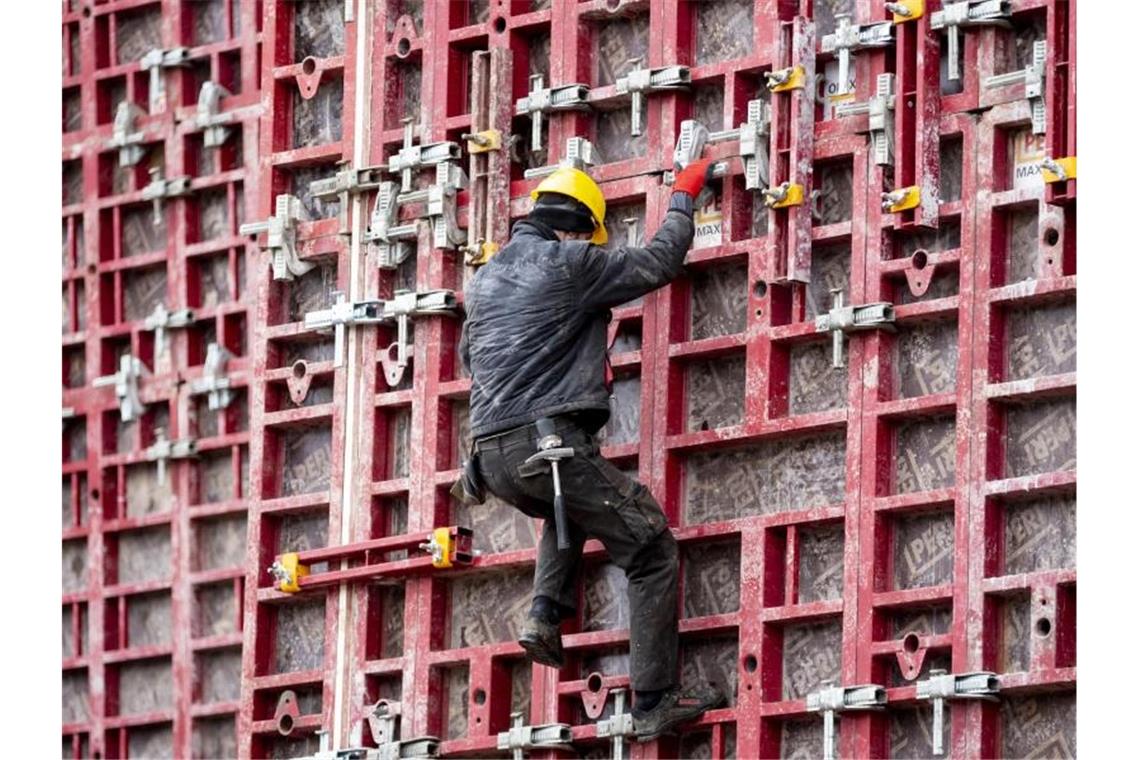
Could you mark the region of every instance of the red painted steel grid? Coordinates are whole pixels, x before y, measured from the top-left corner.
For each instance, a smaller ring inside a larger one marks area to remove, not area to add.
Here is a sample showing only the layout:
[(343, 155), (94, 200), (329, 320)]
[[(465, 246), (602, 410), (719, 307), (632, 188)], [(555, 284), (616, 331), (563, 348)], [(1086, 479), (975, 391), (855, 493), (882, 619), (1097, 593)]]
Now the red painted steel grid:
[[(778, 282), (764, 242), (745, 223), (758, 198), (743, 190), (738, 160), (723, 183), (724, 243), (689, 254), (689, 275), (730, 262), (747, 265), (746, 329), (736, 335), (690, 338), (691, 286), (687, 278), (613, 315), (642, 329), (641, 350), (614, 357), (619, 374), (641, 374), (639, 441), (604, 446), (604, 454), (636, 470), (662, 502), (684, 547), (739, 536), (741, 550), (739, 611), (683, 620), (683, 643), (735, 632), (737, 690), (732, 707), (710, 713), (690, 733), (707, 732), (712, 755), (773, 756), (788, 751), (789, 726), (810, 725), (818, 743), (819, 718), (807, 712), (803, 695), (784, 697), (785, 635), (810, 623), (843, 623), (838, 682), (890, 684), (887, 714), (844, 716), (839, 741), (843, 756), (888, 756), (891, 722), (915, 703), (914, 687), (889, 682), (903, 641), (889, 627), (904, 610), (953, 608), (951, 628), (918, 636), (919, 651), (931, 658), (950, 656), (951, 672), (1002, 668), (1003, 612), (1010, 599), (1028, 590), (1047, 624), (1031, 635), (1028, 670), (1002, 674), (1003, 689), (1015, 695), (1075, 689), (1075, 572), (1069, 569), (1003, 574), (1004, 506), (1013, 496), (1076, 492), (1071, 470), (1007, 478), (1006, 418), (1012, 405), (1072, 398), (1076, 377), (1069, 373), (1005, 382), (1005, 310), (1075, 299), (1074, 214), (1071, 205), (1042, 217), (1059, 235), (1028, 282), (1007, 281), (1011, 213), (1041, 204), (1045, 189), (1013, 189), (1008, 140), (1027, 126), (1029, 109), (1019, 84), (996, 90), (982, 86), (1014, 41), (1010, 32), (986, 28), (963, 33), (963, 91), (942, 97), (936, 133), (962, 143), (961, 196), (939, 204), (938, 223), (958, 226), (959, 243), (929, 252), (925, 266), (912, 263), (913, 232), (880, 210), (878, 192), (895, 187), (868, 158), (864, 116), (816, 122), (813, 156), (816, 165), (850, 164), (854, 180), (849, 219), (812, 226), (813, 250), (837, 244), (850, 247), (848, 302), (893, 301), (903, 330), (956, 323), (954, 383), (950, 389), (905, 396), (895, 374), (900, 337), (878, 331), (848, 338), (845, 407), (794, 414), (788, 403), (791, 352), (820, 340), (809, 314), (828, 305), (802, 285)], [(450, 609), (451, 582), (532, 564), (532, 548), (484, 554), (473, 571), (404, 578), (401, 652), (387, 654), (376, 630), (388, 610), (378, 589), (352, 588), (342, 628), (335, 590), (303, 598), (324, 600), (319, 667), (276, 673), (276, 614), (292, 601), (271, 590), (264, 568), (281, 547), (273, 545), (274, 522), (292, 513), (326, 513), (328, 543), (334, 546), (346, 519), (352, 541), (391, 533), (396, 499), (407, 499), (401, 531), (413, 535), (454, 521), (445, 490), (456, 477), (459, 413), (467, 388), (454, 356), (458, 325), (447, 317), (417, 319), (411, 387), (389, 391), (372, 354), (391, 339), (388, 329), (348, 331), (362, 357), (345, 368), (311, 361), (306, 374), (333, 377), (331, 398), (295, 410), (279, 397), (290, 368), (278, 359), (279, 345), (297, 339), (299, 314), (283, 314), (289, 286), (269, 282), (262, 263), (254, 356), (259, 381), (252, 394), (252, 454), (257, 517), (251, 522), (246, 605), (241, 754), (266, 755), (274, 740), (273, 705), (284, 688), (316, 687), (320, 705), (295, 722), (297, 735), (337, 723), (342, 744), (369, 741), (359, 725), (368, 701), (397, 695), (404, 704), (402, 736), (447, 735), (447, 670), (467, 668), (466, 729), (442, 745), (443, 754), (488, 753), (506, 724), (512, 694), (507, 670), (521, 655), (512, 641), (453, 648), (449, 622), (477, 612)], [(513, 100), (528, 89), (520, 70), (529, 40), (550, 31), (549, 85), (594, 81), (591, 35), (611, 19), (609, 2), (556, 2), (548, 8), (497, 4), (473, 24), (462, 4), (367, 4), (370, 112), (385, 122), (368, 125), (363, 165), (379, 165), (403, 140), (396, 114), (408, 104), (408, 65), (421, 70), (417, 141), (455, 139), (466, 130), (464, 54), (487, 44), (513, 51)], [(685, 468), (692, 456), (775, 441), (791, 442), (830, 433), (841, 435), (845, 446), (842, 500), (716, 522), (686, 523)], [(266, 7), (265, 107), (259, 216), (267, 216), (295, 167), (350, 159), (358, 20), (347, 23), (343, 53), (316, 61), (323, 77), (344, 77), (342, 140), (292, 150), (290, 110), (299, 64), (292, 52), (292, 6), (280, 2)], [(752, 51), (720, 62), (696, 64), (693, 47), (702, 8), (695, 3), (619, 3), (649, 23), (648, 65), (691, 63), (694, 83), (721, 83), (725, 126), (736, 125), (775, 61), (776, 22), (812, 12), (810, 3), (755, 3)], [(668, 194), (655, 173), (667, 168), (675, 128), (695, 107), (687, 94), (661, 93), (648, 98), (646, 155), (607, 163), (594, 170), (612, 205), (644, 198), (647, 224), (660, 217)], [(561, 675), (539, 667), (532, 672), (528, 722), (569, 721), (578, 742), (589, 743), (596, 730), (573, 709), (585, 684), (576, 660), (627, 641), (622, 629), (569, 633), (564, 641), (574, 661)], [(686, 367), (696, 361), (744, 355), (743, 415), (739, 424), (689, 431)], [(894, 573), (901, 524), (942, 515), (953, 524), (953, 582), (897, 589)], [(316, 424), (329, 427), (329, 490), (281, 496), (280, 440), (286, 431)], [(947, 483), (899, 493), (895, 467), (902, 432), (948, 421), (952, 428)], [(843, 534), (842, 597), (801, 603), (799, 554), (805, 531), (841, 524)], [(963, 702), (949, 707), (952, 756), (986, 756), (1002, 752), (1001, 707)], [(397, 282), (460, 289), (462, 280), (455, 253), (432, 250), (422, 233), (413, 271), (394, 274), (364, 267), (364, 294), (390, 294)], [(349, 290), (347, 247), (332, 219), (300, 225), (306, 258), (336, 261), (336, 287)], [(1013, 2), (1016, 23), (1042, 19), (1052, 38), (1065, 36), (1070, 3)], [(551, 116), (547, 139), (552, 162), (572, 134), (596, 135), (593, 114)], [(890, 50), (856, 52), (857, 102), (871, 95), (875, 75), (898, 65)], [(907, 302), (899, 294), (919, 271), (951, 278), (950, 294)], [(355, 457), (342, 460), (348, 373), (355, 373)], [(525, 214), (529, 187), (516, 166), (510, 188), (511, 216)], [(887, 19), (882, 8), (863, 1), (851, 5), (860, 23)], [(1072, 146), (1071, 112), (1052, 104), (1052, 125), (1066, 115), (1065, 146)], [(333, 714), (336, 678), (346, 679), (342, 711)], [(335, 672), (336, 637), (346, 637), (348, 654)], [(410, 469), (396, 470), (389, 454), (404, 449)], [(616, 96), (607, 84), (590, 94), (594, 104)], [(647, 757), (676, 748), (650, 745), (633, 751)], [(930, 167), (930, 140), (914, 163)], [(732, 143), (711, 149), (718, 158), (732, 156)], [(514, 118), (512, 131), (526, 135), (526, 118)]]
[[(137, 2), (82, 3), (71, 1), (63, 7), (65, 119), (63, 141), (64, 177), (78, 171), (76, 191), (63, 197), (65, 302), (63, 407), (75, 414), (65, 427), (64, 496), (71, 506), (65, 513), (64, 542), (84, 551), (74, 559), (85, 580), (62, 598), (73, 623), (65, 633), (63, 754), (76, 757), (125, 757), (129, 750), (199, 757), (235, 751), (237, 697), (203, 692), (205, 656), (237, 657), (241, 644), (239, 600), (244, 574), (242, 555), (218, 558), (204, 531), (224, 520), (241, 523), (247, 504), (240, 477), (249, 436), (242, 400), (248, 383), (245, 242), (236, 226), (248, 215), (243, 200), (256, 190), (255, 149), (260, 114), (257, 100), (260, 10), (254, 3)], [(164, 496), (143, 453), (164, 418), (168, 438), (195, 437), (200, 455), (230, 471), (213, 483), (195, 461), (172, 461), (167, 464), (168, 505), (134, 505)], [(167, 331), (167, 351), (156, 352), (154, 331), (144, 330), (143, 317), (131, 303), (132, 276), (162, 268), (164, 280), (149, 295), (168, 309), (193, 308), (191, 327)], [(140, 381), (140, 397), (148, 409), (140, 421), (121, 426), (114, 390), (93, 387), (94, 378), (115, 373), (121, 351), (140, 357), (150, 373)], [(208, 78), (235, 93), (221, 101), (231, 133), (225, 146), (204, 155), (215, 163), (198, 165), (202, 129), (194, 124), (199, 85)], [(141, 197), (149, 165), (163, 167), (167, 179), (190, 177), (188, 194), (162, 202), (163, 224), (150, 250), (124, 250), (131, 233), (142, 234), (151, 223), (151, 205)], [(202, 376), (207, 341), (216, 340), (233, 354), (225, 369), (236, 399), (224, 413), (205, 412), (205, 397), (190, 393), (189, 384)], [(138, 124), (148, 154), (136, 169), (119, 171), (117, 149), (109, 145), (115, 108), (125, 99), (145, 111)], [(146, 559), (156, 577), (128, 580), (117, 577), (121, 537), (144, 534), (142, 528), (166, 536), (168, 555)], [(166, 672), (148, 686), (168, 692), (164, 703), (133, 711), (117, 691), (121, 672), (150, 664)], [(166, 98), (149, 107), (149, 75), (138, 63), (143, 52), (187, 46), (190, 66), (163, 71)], [(230, 589), (230, 632), (211, 636), (194, 625), (198, 590)], [(203, 227), (205, 196), (222, 204), (221, 226)], [(85, 421), (85, 431), (68, 441), (68, 427)], [(149, 618), (143, 601), (158, 602), (157, 617)], [(210, 263), (223, 280), (204, 282)], [(138, 226), (126, 232), (124, 218), (130, 213)], [(219, 482), (231, 491), (215, 494)]]

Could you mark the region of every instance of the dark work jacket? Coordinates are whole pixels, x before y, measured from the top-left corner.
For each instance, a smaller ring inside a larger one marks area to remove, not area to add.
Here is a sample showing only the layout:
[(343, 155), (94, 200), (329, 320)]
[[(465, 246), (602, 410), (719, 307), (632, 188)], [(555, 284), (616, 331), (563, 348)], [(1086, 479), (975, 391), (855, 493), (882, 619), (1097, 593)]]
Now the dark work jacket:
[(528, 218), (515, 224), (510, 241), (474, 275), (465, 288), (465, 318), (460, 345), (460, 358), (471, 376), (470, 419), (472, 437), (478, 438), (530, 423), (544, 416), (573, 413), (590, 433), (599, 430), (610, 417), (609, 396), (605, 378), (609, 310), (663, 286), (679, 274), (694, 235), (691, 198), (683, 193), (674, 193), (665, 219), (646, 248), (620, 247), (610, 251), (584, 241), (559, 241), (551, 228)]

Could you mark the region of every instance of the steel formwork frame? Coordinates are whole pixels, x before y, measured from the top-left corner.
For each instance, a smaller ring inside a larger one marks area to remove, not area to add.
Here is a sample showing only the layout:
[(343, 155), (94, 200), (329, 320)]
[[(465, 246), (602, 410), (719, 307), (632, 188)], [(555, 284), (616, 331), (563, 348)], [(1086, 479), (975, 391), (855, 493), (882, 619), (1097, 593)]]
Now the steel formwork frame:
[[(203, 757), (236, 751), (237, 694), (227, 682), (239, 677), (241, 587), (244, 582), (244, 541), (232, 535), (242, 533), (248, 493), (242, 481), (249, 439), (244, 397), (249, 384), (246, 241), (237, 230), (257, 189), (259, 6), (254, 3), (151, 1), (80, 3), (63, 3), (64, 338), (64, 618), (64, 757), (121, 757), (153, 753)], [(124, 415), (115, 387), (95, 380), (116, 374), (125, 355), (141, 361), (136, 408)], [(228, 405), (209, 405), (207, 352), (214, 342), (227, 352), (216, 376), (228, 388)], [(171, 442), (190, 440), (198, 453), (192, 458), (155, 462), (153, 444), (164, 436)], [(198, 89), (208, 80), (226, 89), (210, 123), (198, 120)], [(190, 319), (157, 332), (148, 320), (157, 304), (172, 314), (190, 308)], [(148, 70), (141, 60), (146, 53), (183, 49), (178, 65)], [(182, 180), (186, 185), (153, 203), (146, 189), (154, 179)], [(121, 104), (132, 104), (138, 115), (116, 140), (115, 117)], [(204, 147), (206, 126), (225, 133), (217, 147)], [(139, 146), (132, 165), (120, 164), (120, 147)], [(223, 605), (205, 610), (208, 598)]]
[[(731, 698), (676, 738), (630, 747), (633, 756), (820, 757), (824, 722), (806, 700), (828, 682), (884, 686), (885, 710), (841, 713), (837, 749), (842, 758), (931, 754), (931, 709), (915, 688), (934, 671), (998, 673), (999, 702), (948, 700), (944, 746), (952, 758), (1075, 753), (1075, 415), (1076, 181), (1033, 182), (1037, 160), (1075, 157), (1075, 1), (1011, 0), (1008, 24), (961, 29), (961, 79), (949, 81), (931, 0), (921, 17), (894, 24), (895, 45), (853, 52), (854, 103), (871, 99), (880, 73), (897, 75), (893, 166), (875, 163), (867, 115), (835, 116), (830, 98), (801, 90), (769, 92), (764, 74), (797, 64), (835, 82), (835, 57), (820, 46), (845, 11), (856, 25), (892, 21), (891, 13), (868, 0), (478, 0), (472, 3), (365, 0), (245, 3), (124, 0), (65, 9), (64, 394), (65, 580), (70, 546), (95, 559), (82, 586), (66, 591), (65, 690), (78, 673), (90, 683), (90, 716), (64, 723), (65, 755), (126, 756), (165, 746), (164, 725), (175, 755), (303, 756), (316, 753), (322, 729), (334, 748), (375, 744), (365, 718), (379, 698), (401, 702), (399, 738), (439, 736), (441, 756), (490, 756), (516, 709), (530, 726), (563, 721), (590, 757), (609, 751), (593, 720), (613, 689), (626, 687), (621, 589), (598, 542), (588, 541), (579, 615), (563, 629), (569, 664), (560, 671), (527, 665), (513, 635), (526, 608), (537, 526), (500, 503), (464, 509), (447, 494), (469, 445), (466, 379), (456, 356), (461, 317), (415, 315), (410, 367), (390, 388), (379, 357), (398, 336), (392, 325), (346, 327), (341, 338), (305, 328), (305, 314), (347, 301), (442, 288), (460, 292), (471, 272), (460, 251), (436, 249), (423, 222), (405, 263), (383, 270), (370, 243), (372, 186), (318, 198), (309, 183), (367, 167), (386, 180), (411, 118), (414, 143), (459, 142), (484, 125), (503, 133), (503, 151), (488, 153), (486, 197), (458, 192), (459, 227), (493, 208), (485, 238), (499, 245), (530, 204), (524, 168), (555, 164), (575, 135), (593, 141), (614, 244), (647, 240), (668, 204), (672, 146), (683, 119), (699, 118), (715, 131), (743, 123), (754, 98), (772, 105), (771, 178), (803, 184), (804, 205), (771, 208), (746, 184), (737, 141), (718, 142), (705, 153), (728, 163), (681, 279), (611, 314), (615, 410), (601, 452), (653, 490), (682, 548), (682, 680), (717, 680)], [(124, 252), (124, 215), (149, 208), (146, 170), (116, 174), (112, 126), (116, 97), (152, 107), (147, 70), (116, 57), (120, 27), (136, 40), (139, 14), (161, 14), (161, 50), (188, 44), (213, 81), (240, 82), (240, 92), (221, 101), (244, 147), (209, 172), (199, 165), (194, 105), (203, 67), (169, 67), (165, 104), (139, 121), (144, 143), (163, 143), (165, 179), (190, 176), (190, 194), (163, 200), (162, 250)], [(280, 553), (331, 548), (318, 572), (378, 567), (374, 580), (281, 593), (265, 570)], [(197, 438), (199, 461), (167, 463), (172, 509), (135, 508), (131, 485), (158, 493), (145, 451), (155, 440), (155, 408), (165, 408), (168, 439)], [(167, 330), (167, 360), (127, 292), (132, 276), (164, 265), (168, 309), (194, 308), (192, 327)], [(205, 343), (212, 334), (234, 354), (224, 371), (248, 406), (235, 402), (204, 435), (191, 385), (204, 377)], [(831, 367), (831, 335), (815, 324), (831, 307), (834, 288), (851, 304), (891, 303), (894, 328), (845, 335), (841, 369)], [(298, 200), (292, 277), (274, 278), (264, 240), (239, 235), (239, 224), (272, 217), (286, 193)], [(615, 82), (633, 67), (689, 66), (692, 86), (647, 94), (642, 137), (627, 137), (630, 99)], [(170, 579), (118, 582), (120, 537), (169, 530)], [(124, 713), (114, 692), (123, 667), (170, 662), (170, 706)], [(586, 83), (585, 108), (544, 114), (543, 151), (529, 148), (531, 116), (514, 113), (537, 73), (548, 87)], [(129, 438), (114, 390), (91, 387), (128, 349), (150, 369), (139, 388), (147, 410)], [(468, 568), (432, 569), (414, 547), (437, 527), (471, 525), (480, 554)], [(200, 567), (210, 521), (247, 513), (244, 566)], [(1024, 83), (986, 81), (1027, 67), (1034, 40), (1045, 40), (1045, 135), (1034, 135)], [(170, 641), (133, 646), (132, 600), (170, 596)], [(240, 695), (204, 698), (208, 651), (234, 656), (241, 646)], [(194, 627), (202, 592), (230, 588), (233, 629), (209, 636)], [(205, 305), (199, 263), (225, 256), (230, 296)], [(225, 188), (226, 234), (202, 238), (202, 198)], [(202, 499), (202, 481), (229, 451), (231, 497)], [(206, 5), (222, 8), (223, 40), (197, 45), (195, 21)], [(209, 745), (198, 724), (237, 715), (236, 744)], [(879, 196), (908, 184), (920, 187), (920, 205), (890, 214)], [(67, 196), (69, 162), (81, 161), (81, 197)], [(68, 97), (83, 103), (79, 128), (67, 131)], [(493, 51), (477, 74), (473, 54)], [(401, 224), (421, 212), (401, 207)]]

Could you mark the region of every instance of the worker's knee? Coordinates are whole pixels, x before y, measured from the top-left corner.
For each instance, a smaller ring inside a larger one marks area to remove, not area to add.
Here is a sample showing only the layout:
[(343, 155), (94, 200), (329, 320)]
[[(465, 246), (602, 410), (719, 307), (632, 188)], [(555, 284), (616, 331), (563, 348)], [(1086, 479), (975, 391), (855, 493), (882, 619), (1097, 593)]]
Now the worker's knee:
[(677, 542), (671, 531), (665, 528), (645, 544), (634, 558), (633, 565), (629, 568), (631, 576), (653, 576), (667, 579), (674, 578), (678, 575), (679, 555), (679, 550)]

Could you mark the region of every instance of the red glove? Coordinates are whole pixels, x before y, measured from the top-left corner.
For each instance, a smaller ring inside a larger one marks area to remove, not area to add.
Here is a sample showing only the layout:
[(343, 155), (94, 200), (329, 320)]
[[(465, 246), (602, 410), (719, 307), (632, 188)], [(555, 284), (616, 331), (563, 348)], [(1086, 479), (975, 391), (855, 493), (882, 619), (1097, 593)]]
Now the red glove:
[(703, 188), (708, 184), (712, 167), (712, 161), (708, 158), (695, 160), (675, 175), (672, 189), (676, 192), (683, 192), (695, 199)]

